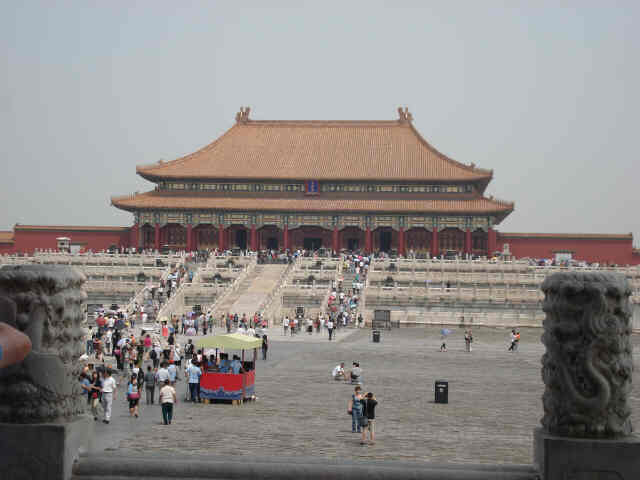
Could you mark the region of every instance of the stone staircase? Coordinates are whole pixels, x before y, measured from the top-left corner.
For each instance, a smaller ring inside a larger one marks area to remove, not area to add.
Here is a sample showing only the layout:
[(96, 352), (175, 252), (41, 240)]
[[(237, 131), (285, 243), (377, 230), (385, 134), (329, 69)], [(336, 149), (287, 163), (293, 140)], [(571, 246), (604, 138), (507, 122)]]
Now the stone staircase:
[(405, 462), (340, 460), (329, 458), (307, 458), (301, 457), (263, 458), (252, 456), (210, 457), (204, 458), (179, 456), (169, 457), (152, 453), (127, 458), (111, 453), (102, 452), (81, 457), (74, 466), (72, 480), (97, 480), (154, 479), (158, 480), (171, 479), (247, 479), (298, 480), (302, 478), (309, 480), (339, 479), (396, 480), (405, 479), (426, 480), (535, 480), (540, 477), (531, 465), (490, 465), (422, 464)]
[(238, 288), (230, 295), (223, 299), (219, 305), (216, 305), (216, 311), (237, 313), (241, 316), (245, 312), (248, 316), (253, 315), (268, 297), (271, 292), (277, 288), (283, 272), (287, 266), (283, 264), (268, 264), (264, 265), (257, 265), (253, 271), (252, 274), (243, 279)]

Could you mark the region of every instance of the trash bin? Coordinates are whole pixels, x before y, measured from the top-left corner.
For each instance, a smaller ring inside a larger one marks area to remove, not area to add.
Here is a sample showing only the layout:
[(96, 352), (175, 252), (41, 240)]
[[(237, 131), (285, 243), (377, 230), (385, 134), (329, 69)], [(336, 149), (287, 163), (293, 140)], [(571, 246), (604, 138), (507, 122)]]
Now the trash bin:
[(448, 381), (444, 380), (435, 380), (435, 403), (444, 403), (444, 404), (448, 403)]
[(373, 335), (372, 338), (374, 343), (378, 343), (380, 342), (380, 338), (381, 332), (378, 330), (373, 330), (372, 335)]

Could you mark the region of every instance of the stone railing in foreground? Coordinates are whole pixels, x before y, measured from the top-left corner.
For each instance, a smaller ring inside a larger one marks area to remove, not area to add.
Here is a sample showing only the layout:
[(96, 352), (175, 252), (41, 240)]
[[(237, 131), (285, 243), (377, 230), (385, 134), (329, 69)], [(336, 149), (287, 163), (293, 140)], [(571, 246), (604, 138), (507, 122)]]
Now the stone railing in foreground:
[(0, 268), (0, 292), (1, 304), (0, 319), (28, 335), (32, 343), (32, 350), (22, 362), (0, 369), (0, 462), (0, 479), (45, 479), (60, 480), (70, 478), (73, 461), (77, 459), (80, 449), (87, 450), (92, 436), (94, 420), (85, 415), (86, 395), (82, 393), (78, 379), (83, 364), (77, 360), (84, 351), (83, 306), (87, 296), (81, 287), (86, 278), (73, 267), (57, 266), (26, 265)]
[(534, 460), (543, 480), (588, 479), (608, 479), (632, 480), (640, 477), (640, 438), (632, 436), (631, 411), (629, 403), (633, 366), (631, 327), (630, 285), (623, 275), (608, 273), (574, 273), (555, 274), (548, 277), (542, 286), (545, 296), (543, 307), (546, 315), (542, 340), (547, 350), (542, 359), (542, 378), (545, 384), (543, 399), (544, 416), (541, 421), (542, 427), (534, 431)]

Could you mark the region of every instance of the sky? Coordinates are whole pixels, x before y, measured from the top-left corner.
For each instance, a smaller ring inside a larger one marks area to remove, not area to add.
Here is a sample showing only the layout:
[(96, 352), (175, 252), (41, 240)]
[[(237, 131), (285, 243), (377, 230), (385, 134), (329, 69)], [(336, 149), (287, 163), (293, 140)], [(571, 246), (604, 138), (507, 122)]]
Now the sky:
[(134, 174), (136, 165), (177, 158), (208, 144), (233, 125), (239, 106), (250, 106), (253, 119), (396, 119), (398, 106), (408, 106), (416, 127), (425, 139), (449, 157), (495, 171), (486, 194), (515, 202), (515, 211), (497, 228), (504, 232), (634, 233), (634, 245), (640, 246), (638, 123), (640, 108), (640, 2), (392, 1), (253, 2), (179, 1), (24, 1), (0, 2), (0, 134), (0, 203), (0, 229), (11, 229), (14, 224), (131, 225), (132, 215), (110, 206), (110, 196), (149, 190), (155, 186)]

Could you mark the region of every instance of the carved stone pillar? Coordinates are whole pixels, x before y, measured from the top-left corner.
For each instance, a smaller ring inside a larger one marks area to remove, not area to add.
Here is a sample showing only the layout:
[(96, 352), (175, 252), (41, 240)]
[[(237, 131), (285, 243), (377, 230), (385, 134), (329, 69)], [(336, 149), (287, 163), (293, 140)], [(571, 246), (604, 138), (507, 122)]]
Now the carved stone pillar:
[(22, 362), (0, 369), (0, 478), (62, 479), (71, 477), (71, 466), (81, 447), (86, 447), (92, 436), (93, 420), (85, 415), (86, 396), (83, 392), (78, 381), (83, 365), (78, 359), (84, 352), (84, 304), (87, 294), (81, 289), (86, 277), (77, 270), (68, 266), (23, 265), (0, 268), (0, 319), (29, 336), (33, 349)]
[(554, 273), (541, 284), (545, 296), (543, 307), (546, 314), (542, 339), (547, 351), (542, 358), (542, 378), (545, 384), (543, 399), (544, 416), (541, 421), (543, 428), (535, 431), (534, 459), (544, 480), (567, 477), (581, 471), (585, 475), (603, 471), (618, 472), (615, 478), (632, 479), (631, 473), (640, 471), (640, 442), (634, 437), (629, 437), (632, 431), (628, 394), (631, 390), (633, 363), (630, 335), (631, 327), (630, 285), (623, 274), (591, 272)]

